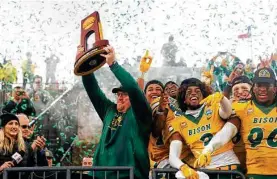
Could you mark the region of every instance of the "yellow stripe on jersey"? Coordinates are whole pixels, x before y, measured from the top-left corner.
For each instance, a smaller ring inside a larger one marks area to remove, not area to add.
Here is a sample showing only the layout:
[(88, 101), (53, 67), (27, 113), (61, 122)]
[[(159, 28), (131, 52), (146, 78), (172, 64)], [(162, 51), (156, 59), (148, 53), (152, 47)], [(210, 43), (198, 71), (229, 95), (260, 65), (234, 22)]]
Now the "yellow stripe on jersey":
[(270, 106), (265, 108), (265, 107), (259, 105), (253, 101), (246, 102), (237, 102), (233, 104), (233, 108), (236, 116), (240, 118), (241, 122), (240, 133), (243, 141), (245, 145), (246, 155), (247, 174), (272, 175), (276, 175), (277, 173), (276, 160), (277, 162), (277, 110), (275, 105)]
[[(169, 137), (176, 132), (180, 134), (183, 138), (186, 143), (189, 147), (196, 158), (200, 155), (205, 146), (209, 143), (212, 138), (217, 132), (221, 130), (225, 123), (225, 121), (220, 118), (219, 113), (219, 106), (220, 105), (216, 104), (209, 107), (205, 106), (201, 111), (197, 119), (191, 115), (187, 115), (183, 113), (179, 113), (179, 116), (172, 121), (168, 127)], [(213, 155), (219, 154), (229, 150), (233, 148), (233, 143), (230, 141), (222, 147), (214, 152)]]

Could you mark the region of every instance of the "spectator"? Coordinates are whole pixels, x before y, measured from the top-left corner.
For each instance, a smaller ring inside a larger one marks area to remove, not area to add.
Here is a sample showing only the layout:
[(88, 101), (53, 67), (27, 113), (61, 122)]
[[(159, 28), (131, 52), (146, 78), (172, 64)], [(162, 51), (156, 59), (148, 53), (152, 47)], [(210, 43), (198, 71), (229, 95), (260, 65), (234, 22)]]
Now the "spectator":
[[(132, 76), (115, 61), (115, 53), (113, 48), (109, 46), (105, 48), (107, 55), (103, 55), (106, 59), (106, 61), (113, 73), (120, 82), (122, 86), (118, 88), (115, 88), (111, 91), (117, 95), (117, 104), (113, 103), (107, 98), (99, 87), (94, 74), (88, 75), (82, 77), (84, 86), (87, 92), (89, 97), (97, 112), (103, 122), (103, 129), (101, 138), (94, 155), (94, 166), (130, 166), (134, 167), (135, 179), (148, 178), (149, 170), (149, 161), (147, 149), (149, 138), (152, 120), (150, 107), (143, 93)], [(117, 178), (116, 173), (111, 171), (106, 173), (107, 178), (112, 179)], [(119, 179), (129, 178), (129, 172), (119, 172)], [(100, 179), (105, 178), (105, 173), (101, 172), (95, 172), (95, 178)]]
[(16, 114), (23, 113), (28, 116), (35, 116), (36, 112), (35, 108), (34, 108), (33, 104), (30, 100), (28, 94), (20, 87), (18, 86), (14, 88), (12, 94), (12, 99), (4, 103), (4, 106), (2, 110), (2, 113), (11, 113)]
[[(19, 119), (14, 114), (6, 113), (7, 114), (2, 114), (0, 117), (1, 121), (0, 138), (0, 171), (2, 171), (6, 168), (15, 167), (28, 167), (32, 166), (33, 161), (34, 163), (33, 157), (30, 152), (30, 150), (24, 141), (23, 136), (22, 138), (22, 133), (19, 127)], [(17, 159), (22, 158), (22, 160), (17, 162), (12, 162), (12, 155), (16, 153), (16, 152), (22, 157), (17, 157)], [(18, 174), (16, 173), (10, 173), (9, 175), (9, 179), (16, 179), (18, 178)]]
[(34, 157), (34, 162), (32, 165), (30, 160), (30, 165), (35, 166), (47, 166), (47, 162), (45, 158), (45, 156), (44, 149), (46, 144), (45, 143), (46, 139), (42, 136), (37, 136), (37, 138), (33, 141), (31, 140), (31, 136), (33, 132), (34, 127), (34, 125), (32, 129), (29, 125), (29, 121), (28, 117), (24, 114), (19, 114), (15, 116), (17, 116), (19, 120), (20, 126), (22, 133), (23, 138), (25, 142), (30, 148), (32, 153), (36, 153), (37, 154), (33, 154), (35, 158)]
[(92, 167), (93, 165), (93, 158), (89, 157), (84, 157), (82, 161), (82, 166), (87, 167)]
[(51, 167), (53, 166), (53, 157), (54, 159), (52, 152), (49, 150), (45, 150), (45, 154), (48, 166)]
[(27, 60), (24, 60), (22, 63), (23, 80), (23, 88), (26, 89), (26, 84), (31, 82), (34, 76), (35, 64), (32, 64), (32, 60), (31, 59), (32, 55), (31, 52), (27, 52), (26, 55), (27, 56)]
[(52, 54), (48, 59), (47, 57), (45, 61), (46, 65), (46, 84), (52, 83), (52, 84), (56, 82), (56, 80), (55, 76), (57, 64), (61, 61), (60, 60), (56, 55)]
[(178, 48), (174, 41), (174, 39), (173, 35), (170, 35), (168, 42), (163, 45), (161, 51), (162, 56), (163, 54), (164, 62), (164, 66), (174, 66), (176, 62), (176, 54), (178, 50)]

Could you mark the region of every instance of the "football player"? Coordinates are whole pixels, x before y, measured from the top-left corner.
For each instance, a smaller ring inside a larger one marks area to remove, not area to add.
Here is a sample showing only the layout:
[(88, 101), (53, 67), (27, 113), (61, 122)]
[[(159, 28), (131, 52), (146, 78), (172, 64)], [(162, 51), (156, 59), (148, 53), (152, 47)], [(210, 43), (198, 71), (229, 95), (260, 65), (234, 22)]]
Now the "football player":
[[(193, 153), (194, 157), (198, 158), (204, 148), (216, 133), (221, 130), (225, 123), (225, 119), (229, 118), (232, 112), (231, 102), (219, 92), (211, 95), (210, 88), (196, 78), (190, 78), (183, 81), (179, 89), (177, 101), (181, 110), (175, 113), (176, 117), (170, 124), (168, 128), (170, 139), (170, 148), (169, 161), (172, 167), (179, 169), (186, 178), (191, 179), (195, 179), (199, 178), (198, 173), (192, 168), (180, 160), (180, 154), (184, 144), (188, 146)], [(233, 150), (233, 144), (231, 140), (229, 143), (215, 151), (212, 156), (210, 165), (205, 167), (209, 169), (226, 170), (234, 170), (238, 168), (239, 162)], [(198, 163), (196, 162), (194, 167), (198, 167)]]
[(199, 166), (204, 166), (210, 163), (209, 159), (212, 153), (226, 144), (236, 135), (237, 131), (239, 131), (245, 144), (247, 174), (250, 179), (270, 179), (277, 178), (277, 169), (275, 165), (277, 158), (277, 114), (276, 77), (272, 69), (268, 68), (260, 68), (255, 73), (253, 80), (252, 95), (252, 99), (248, 101), (240, 101), (233, 105), (235, 108), (235, 113), (230, 118), (221, 131), (217, 133), (203, 151), (198, 160)]

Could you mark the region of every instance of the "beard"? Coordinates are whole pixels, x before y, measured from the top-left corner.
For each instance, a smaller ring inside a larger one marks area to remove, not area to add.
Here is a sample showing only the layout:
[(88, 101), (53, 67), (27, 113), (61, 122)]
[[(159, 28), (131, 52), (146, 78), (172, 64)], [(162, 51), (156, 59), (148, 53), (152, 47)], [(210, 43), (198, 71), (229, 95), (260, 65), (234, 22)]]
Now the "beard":
[(198, 104), (199, 105), (193, 105), (187, 104), (187, 108), (191, 110), (195, 110), (200, 108), (202, 105)]

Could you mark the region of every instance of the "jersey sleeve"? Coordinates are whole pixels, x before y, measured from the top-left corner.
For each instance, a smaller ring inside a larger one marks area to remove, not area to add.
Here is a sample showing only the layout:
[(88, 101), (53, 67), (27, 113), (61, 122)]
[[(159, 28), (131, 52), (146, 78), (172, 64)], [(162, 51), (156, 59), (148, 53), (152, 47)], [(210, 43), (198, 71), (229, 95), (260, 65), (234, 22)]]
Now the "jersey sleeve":
[(180, 133), (178, 134), (182, 135), (180, 127), (180, 117), (175, 117), (174, 115), (175, 119), (170, 121), (166, 123), (165, 128), (164, 135), (165, 133), (164, 138), (164, 143), (170, 142), (169, 141), (170, 137), (175, 133)]
[(152, 110), (152, 114), (153, 116), (158, 109), (160, 103), (159, 100), (160, 102), (160, 97), (158, 97), (154, 99), (150, 105), (150, 106)]
[(247, 113), (246, 114), (248, 103), (249, 105), (249, 101), (236, 101), (238, 102), (233, 102), (232, 105), (232, 112), (231, 117), (237, 117), (241, 119), (244, 119), (246, 117)]

